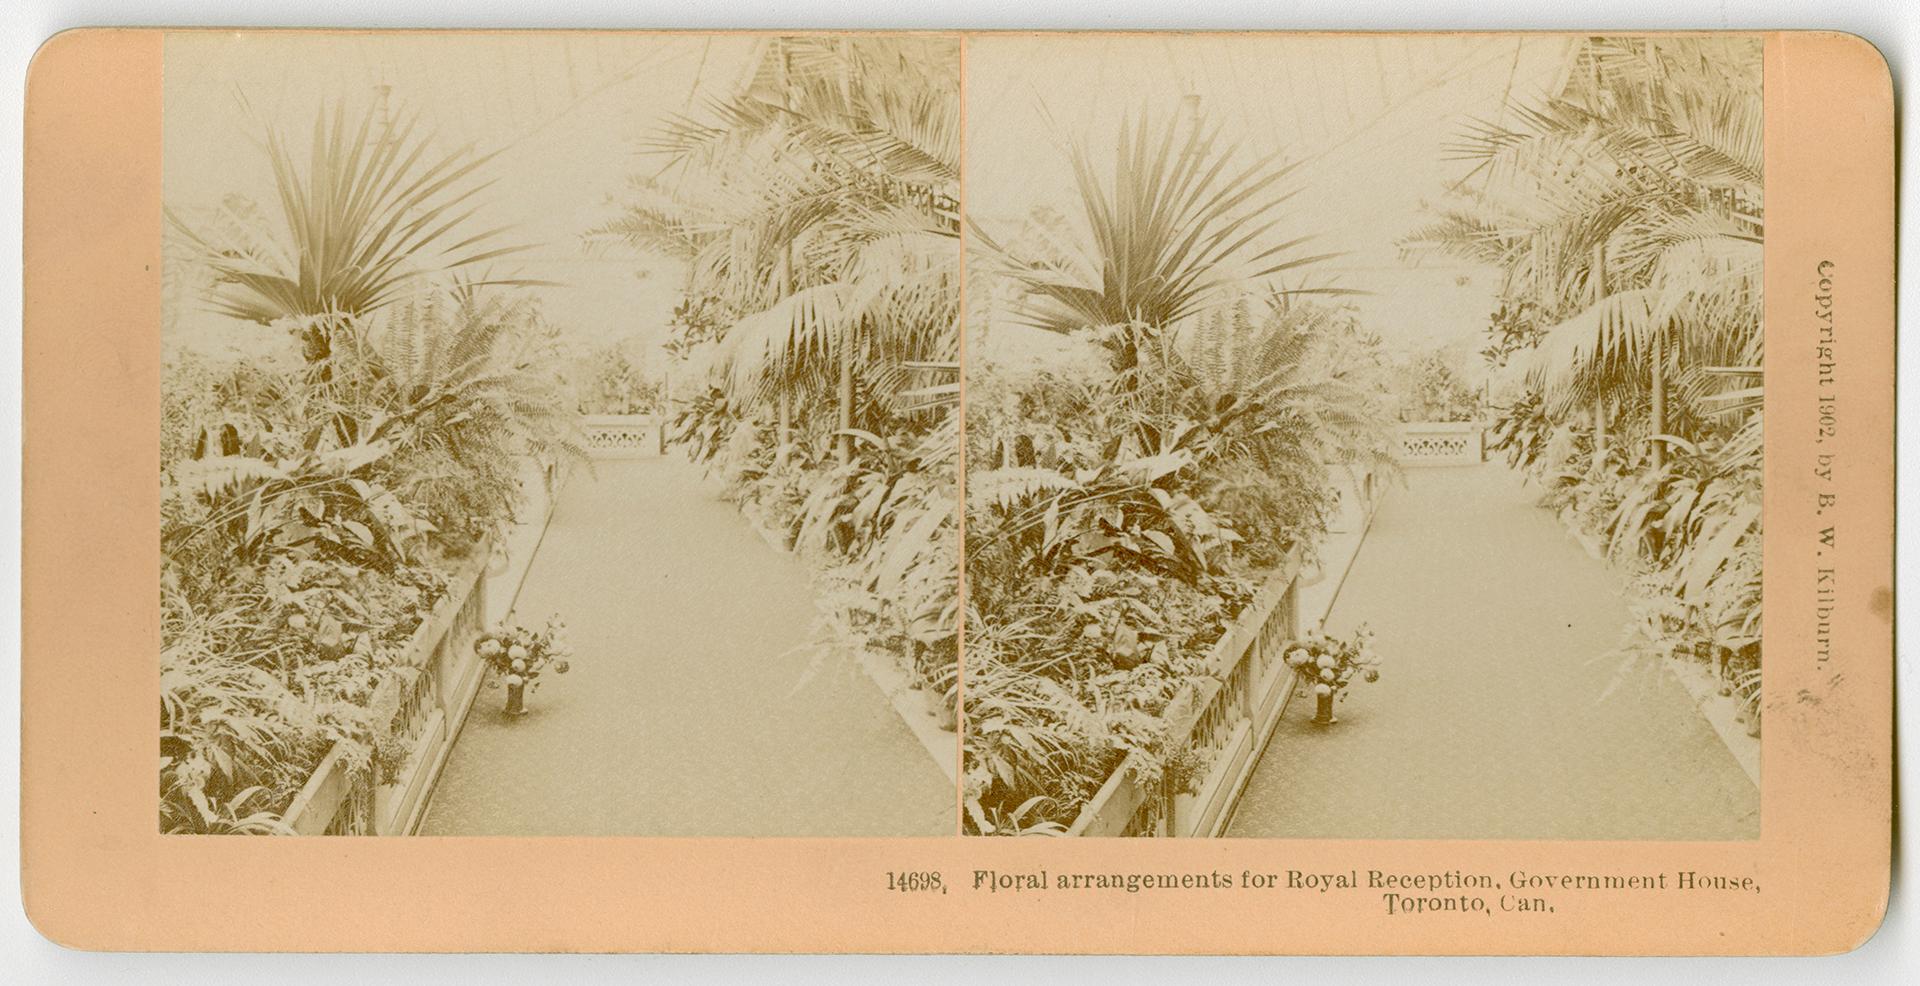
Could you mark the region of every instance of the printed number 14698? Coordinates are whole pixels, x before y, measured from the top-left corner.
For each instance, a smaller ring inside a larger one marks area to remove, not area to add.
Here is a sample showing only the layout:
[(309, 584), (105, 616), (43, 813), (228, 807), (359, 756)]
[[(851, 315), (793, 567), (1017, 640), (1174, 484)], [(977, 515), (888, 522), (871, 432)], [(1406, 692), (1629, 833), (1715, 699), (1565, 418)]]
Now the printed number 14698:
[(900, 872), (888, 872), (888, 890), (904, 892), (929, 892), (945, 894), (946, 888), (943, 883), (941, 874), (937, 872)]

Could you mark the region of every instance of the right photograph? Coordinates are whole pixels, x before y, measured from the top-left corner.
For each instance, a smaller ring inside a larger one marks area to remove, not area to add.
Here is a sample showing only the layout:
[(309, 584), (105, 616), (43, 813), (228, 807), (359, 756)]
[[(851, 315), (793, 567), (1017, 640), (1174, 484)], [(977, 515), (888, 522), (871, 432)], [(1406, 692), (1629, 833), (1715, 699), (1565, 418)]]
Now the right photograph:
[(1762, 487), (1762, 78), (1757, 36), (1011, 35), (969, 37), (965, 55), (965, 564), (963, 821), (967, 835), (1747, 841), (1759, 837)]

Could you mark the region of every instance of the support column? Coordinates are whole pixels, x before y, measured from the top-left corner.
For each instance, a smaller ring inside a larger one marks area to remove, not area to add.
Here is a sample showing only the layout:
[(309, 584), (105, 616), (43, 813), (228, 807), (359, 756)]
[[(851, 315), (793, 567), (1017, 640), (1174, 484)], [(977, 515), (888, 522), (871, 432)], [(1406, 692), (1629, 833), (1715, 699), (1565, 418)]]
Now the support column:
[[(1592, 405), (1591, 418), (1593, 441), (1593, 457), (1590, 470), (1597, 474), (1602, 472), (1609, 447), (1608, 416), (1604, 394), (1597, 394)], [(1598, 304), (1607, 297), (1606, 242), (1602, 240), (1594, 245), (1589, 276), (1593, 304)], [(1598, 345), (1593, 355), (1598, 356)]]
[(852, 455), (852, 436), (846, 433), (852, 426), (853, 380), (853, 356), (858, 322), (846, 327), (840, 348), (838, 392), (838, 427), (842, 433), (836, 438), (836, 456), (842, 465), (850, 462)]
[[(1666, 433), (1664, 361), (1664, 325), (1656, 326), (1652, 338), (1650, 391), (1651, 389), (1650, 431), (1655, 437)], [(1665, 466), (1665, 442), (1657, 438), (1652, 442), (1651, 461), (1656, 470)]]
[[(852, 436), (846, 432), (852, 428), (853, 392), (853, 363), (855, 346), (863, 320), (858, 320), (846, 327), (840, 349), (838, 391), (838, 418), (837, 425), (841, 432), (836, 441), (836, 456), (841, 465), (850, 462), (852, 455)], [(835, 44), (842, 63), (840, 79), (841, 95), (844, 103), (851, 113), (853, 106), (853, 74), (857, 66), (851, 55), (850, 43), (844, 37)]]
[[(792, 442), (792, 394), (784, 385), (779, 393), (775, 456), (773, 466), (777, 468), (784, 467), (789, 461)], [(791, 296), (794, 290), (793, 245), (790, 241), (783, 245), (781, 255), (778, 260), (778, 282), (779, 298), (775, 301), (782, 301)], [(779, 77), (783, 106), (791, 110), (791, 52), (782, 44), (779, 63), (780, 68)]]
[(791, 446), (792, 426), (791, 395), (783, 390), (779, 397), (778, 408), (776, 451), (774, 461), (775, 467), (784, 467), (788, 461)]
[[(1654, 438), (1651, 443), (1650, 456), (1654, 469), (1663, 468), (1666, 460), (1664, 441), (1656, 437), (1666, 434), (1664, 354), (1664, 341), (1665, 323), (1654, 326), (1651, 345), (1650, 392), (1650, 408), (1649, 431)], [(1654, 85), (1648, 84), (1643, 90), (1646, 117), (1651, 121), (1658, 117)]]
[(1593, 457), (1591, 468), (1596, 473), (1604, 471), (1604, 464), (1610, 448), (1607, 410), (1604, 398), (1596, 397), (1591, 408), (1590, 416), (1593, 439)]
[[(778, 468), (786, 465), (790, 457), (793, 427), (792, 396), (790, 389), (782, 385), (778, 401), (778, 418), (774, 466)], [(782, 300), (792, 295), (794, 281), (792, 243), (787, 243), (780, 260), (779, 281), (780, 296)]]
[[(792, 443), (793, 421), (791, 390), (783, 386), (779, 393), (776, 449), (774, 464), (776, 468), (785, 466), (789, 460)], [(793, 246), (790, 241), (784, 247), (779, 262), (779, 288), (781, 301), (790, 297), (794, 292)]]

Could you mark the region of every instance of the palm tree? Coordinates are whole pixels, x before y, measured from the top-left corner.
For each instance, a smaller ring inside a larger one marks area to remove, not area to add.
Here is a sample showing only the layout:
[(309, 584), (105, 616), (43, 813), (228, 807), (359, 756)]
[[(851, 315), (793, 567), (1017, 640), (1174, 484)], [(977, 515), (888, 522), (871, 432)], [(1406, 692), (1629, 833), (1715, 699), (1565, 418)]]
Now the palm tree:
[(1409, 247), (1433, 247), (1503, 268), (1505, 298), (1537, 304), (1548, 326), (1535, 354), (1514, 364), (1560, 418), (1583, 406), (1593, 408), (1597, 445), (1604, 452), (1606, 408), (1635, 409), (1644, 401), (1651, 457), (1657, 463), (1675, 429), (1693, 431), (1711, 416), (1705, 399), (1724, 387), (1713, 369), (1758, 356), (1761, 260), (1761, 108), (1756, 76), (1758, 49), (1746, 39), (1665, 38), (1643, 39), (1593, 38), (1575, 47), (1562, 87), (1539, 106), (1512, 106), (1516, 124), (1478, 126), (1461, 141), (1459, 152), (1477, 165), (1438, 221), (1409, 237)]
[[(494, 154), (476, 154), (471, 146), (429, 159), (430, 135), (419, 132), (417, 115), (390, 116), (382, 106), (371, 107), (354, 123), (341, 105), (318, 113), (304, 165), (285, 132), (269, 127), (265, 146), (278, 194), (278, 227), (240, 203), (230, 201), (206, 228), (198, 230), (169, 209), (168, 222), (212, 273), (210, 303), (220, 313), (265, 325), (296, 318), (307, 361), (322, 364), (331, 353), (333, 332), (355, 319), (399, 300), (420, 280), (449, 271), (466, 271), (527, 248), (499, 242), (509, 226), (470, 232), (468, 226), (479, 210), (472, 200), (491, 183), (472, 180)], [(481, 277), (467, 281), (470, 286), (537, 283), (525, 280)]]
[(669, 162), (660, 176), (637, 183), (637, 195), (622, 215), (592, 233), (665, 248), (689, 260), (692, 282), (745, 314), (725, 336), (713, 357), (734, 397), (780, 408), (783, 454), (793, 407), (832, 402), (841, 460), (851, 457), (856, 388), (884, 414), (898, 411), (910, 384), (908, 363), (951, 360), (957, 348), (959, 123), (957, 47), (942, 38), (791, 38), (770, 41), (748, 85), (711, 106), (706, 120), (679, 120), (659, 134), (653, 149)]
[[(1196, 119), (1161, 127), (1145, 117), (1122, 122), (1110, 172), (1096, 166), (1089, 148), (1078, 144), (1069, 149), (1085, 238), (1068, 246), (1064, 258), (1018, 257), (985, 231), (975, 228), (987, 253), (1025, 293), (1021, 312), (1031, 325), (1060, 333), (1091, 329), (1101, 334), (1121, 371), (1137, 363), (1136, 334), (1164, 330), (1237, 296), (1245, 288), (1328, 259), (1335, 254), (1304, 255), (1299, 251), (1312, 235), (1277, 240), (1273, 234), (1287, 218), (1279, 207), (1295, 193), (1281, 185), (1293, 169), (1276, 154), (1236, 167), (1239, 145), (1221, 145), (1219, 127), (1209, 129)], [(1329, 288), (1311, 288), (1287, 293), (1351, 293)]]
[[(1605, 508), (1591, 520), (1617, 553), (1656, 580), (1657, 592), (1673, 609), (1649, 636), (1663, 653), (1674, 634), (1701, 633), (1726, 651), (1758, 649), (1760, 625), (1762, 273), (1762, 149), (1758, 43), (1749, 39), (1685, 37), (1645, 39), (1590, 38), (1573, 48), (1562, 85), (1540, 105), (1508, 107), (1518, 120), (1510, 126), (1481, 125), (1459, 148), (1477, 166), (1437, 222), (1415, 233), (1408, 246), (1436, 247), (1502, 268), (1507, 305), (1531, 302), (1544, 316), (1538, 346), (1509, 364), (1526, 384), (1508, 420), (1529, 449), (1582, 408), (1590, 408), (1594, 446), (1590, 476), (1567, 485), (1577, 502)], [(1645, 437), (1645, 459), (1629, 447), (1624, 464), (1607, 461), (1608, 412)], [(1669, 614), (1694, 630), (1670, 627)]]

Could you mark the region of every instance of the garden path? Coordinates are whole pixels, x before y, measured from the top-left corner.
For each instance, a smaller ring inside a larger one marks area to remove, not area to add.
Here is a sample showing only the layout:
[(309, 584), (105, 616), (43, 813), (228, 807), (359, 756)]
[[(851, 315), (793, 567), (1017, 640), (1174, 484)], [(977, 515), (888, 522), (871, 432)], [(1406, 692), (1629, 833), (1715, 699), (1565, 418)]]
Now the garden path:
[(1621, 575), (1578, 545), (1551, 513), (1536, 506), (1539, 491), (1500, 463), (1479, 466), (1408, 469), (1406, 487), (1389, 490), (1326, 621), (1329, 633), (1342, 636), (1364, 621), (1374, 629), (1383, 663), (1379, 682), (1353, 684), (1332, 728), (1314, 726), (1312, 694), (1295, 697), (1249, 782), (1227, 832), (1240, 836), (1314, 838), (1629, 839), (1722, 840), (1758, 838), (1759, 791), (1695, 708), (1685, 688), (1655, 660), (1627, 663), (1613, 652), (1629, 617)]
[(716, 498), (693, 465), (673, 456), (595, 462), (597, 476), (579, 475), (564, 488), (515, 606), (515, 621), (535, 626), (557, 611), (567, 622), (575, 653), (568, 676), (545, 676), (525, 718), (507, 719), (500, 689), (481, 690), (420, 827), (423, 835), (637, 835), (660, 836), (951, 835), (955, 830), (955, 789), (871, 680), (850, 661), (827, 658), (817, 668), (809, 639), (815, 611), (801, 560), (771, 549), (731, 505)]

